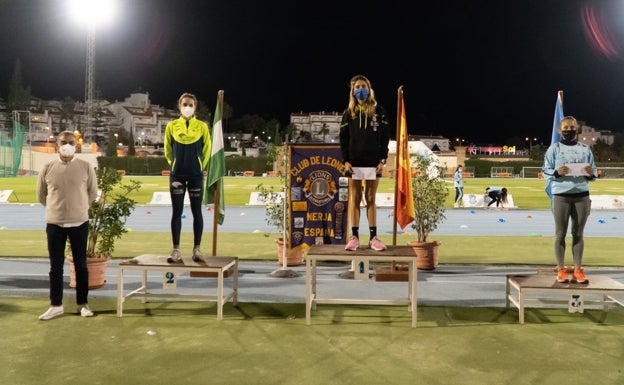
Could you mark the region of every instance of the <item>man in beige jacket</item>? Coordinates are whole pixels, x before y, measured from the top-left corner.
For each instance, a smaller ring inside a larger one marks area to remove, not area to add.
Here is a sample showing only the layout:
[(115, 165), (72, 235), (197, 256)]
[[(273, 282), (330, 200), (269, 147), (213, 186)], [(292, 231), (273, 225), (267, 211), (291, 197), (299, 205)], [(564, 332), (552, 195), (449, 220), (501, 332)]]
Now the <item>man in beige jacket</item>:
[(39, 173), (37, 185), (37, 194), (39, 202), (45, 206), (47, 243), (50, 262), (50, 308), (38, 318), (42, 320), (48, 320), (63, 314), (63, 270), (65, 257), (66, 243), (69, 239), (74, 262), (76, 274), (76, 294), (77, 312), (83, 317), (90, 317), (94, 315), (88, 305), (88, 272), (86, 262), (86, 251), (88, 232), (88, 213), (90, 205), (97, 197), (98, 189), (95, 171), (89, 162), (74, 157), (76, 146), (76, 135), (68, 130), (58, 134), (56, 145), (60, 158), (47, 163)]

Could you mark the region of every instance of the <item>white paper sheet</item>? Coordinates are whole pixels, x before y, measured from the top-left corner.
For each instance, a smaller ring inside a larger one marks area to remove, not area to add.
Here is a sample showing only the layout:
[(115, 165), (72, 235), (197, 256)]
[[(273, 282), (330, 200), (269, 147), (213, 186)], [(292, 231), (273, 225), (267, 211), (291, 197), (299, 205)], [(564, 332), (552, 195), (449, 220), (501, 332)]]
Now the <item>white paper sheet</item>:
[(583, 169), (589, 165), (588, 163), (566, 163), (565, 166), (568, 167), (569, 171), (566, 175), (567, 176), (589, 176), (585, 170)]

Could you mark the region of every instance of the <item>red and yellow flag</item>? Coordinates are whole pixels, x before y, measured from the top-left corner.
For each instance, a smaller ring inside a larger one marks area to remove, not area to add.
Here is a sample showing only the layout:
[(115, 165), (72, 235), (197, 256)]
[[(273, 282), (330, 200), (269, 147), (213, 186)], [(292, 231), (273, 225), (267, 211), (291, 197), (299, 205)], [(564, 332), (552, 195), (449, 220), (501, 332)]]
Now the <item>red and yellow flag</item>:
[(406, 122), (403, 94), (401, 89), (398, 94), (399, 99), (398, 104), (400, 118), (396, 149), (398, 162), (397, 175), (397, 206), (396, 219), (402, 230), (414, 220), (414, 204), (412, 190), (411, 177), (410, 156), (408, 146), (408, 132)]

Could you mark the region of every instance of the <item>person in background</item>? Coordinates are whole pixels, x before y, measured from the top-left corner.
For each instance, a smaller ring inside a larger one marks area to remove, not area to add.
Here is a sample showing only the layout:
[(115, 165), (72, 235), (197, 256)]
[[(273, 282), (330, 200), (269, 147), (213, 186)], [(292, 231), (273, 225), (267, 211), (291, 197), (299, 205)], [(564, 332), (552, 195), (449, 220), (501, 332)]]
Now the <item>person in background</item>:
[(504, 188), (491, 186), (486, 188), (485, 195), (490, 198), (490, 201), (485, 208), (489, 208), (492, 204), (496, 203), (496, 208), (500, 208), (498, 207), (504, 208), (503, 203), (507, 204), (507, 188)]
[[(344, 250), (356, 251), (360, 245), (359, 239), (360, 205), (363, 188), (366, 205), (366, 213), (370, 232), (369, 245), (373, 250), (380, 251), (386, 250), (386, 247), (377, 236), (377, 217), (375, 199), (380, 177), (388, 155), (389, 127), (384, 108), (377, 103), (370, 81), (364, 75), (355, 75), (350, 82), (349, 101), (348, 106), (343, 115), (339, 131), (340, 146), (347, 175), (351, 176), (349, 180), (349, 217), (352, 235)], [(365, 176), (359, 175), (361, 170)], [(367, 171), (374, 171), (373, 175)]]
[(178, 119), (173, 120), (168, 123), (165, 130), (164, 145), (164, 155), (171, 168), (169, 179), (172, 208), (171, 229), (173, 249), (167, 260), (168, 263), (183, 263), (180, 248), (180, 239), (185, 195), (188, 190), (191, 211), (193, 218), (193, 230), (194, 242), (192, 254), (192, 260), (198, 263), (206, 263), (200, 249), (204, 224), (201, 205), (204, 191), (204, 174), (210, 157), (211, 143), (208, 125), (194, 116), (197, 106), (197, 99), (194, 94), (184, 93), (179, 97), (178, 105), (181, 115)]
[(591, 204), (588, 182), (596, 179), (597, 169), (591, 148), (583, 143), (578, 142), (577, 134), (579, 125), (575, 118), (571, 116), (565, 116), (560, 122), (558, 129), (561, 138), (560, 142), (552, 144), (546, 152), (542, 169), (542, 175), (551, 183), (552, 201), (552, 208), (555, 224), (555, 235), (554, 250), (557, 263), (557, 281), (561, 283), (569, 282), (569, 274), (564, 262), (566, 243), (565, 239), (570, 219), (572, 220), (571, 230), (572, 240), (572, 254), (574, 266), (573, 279), (578, 283), (589, 283), (582, 267), (584, 244), (583, 234), (587, 219), (590, 214)]
[(462, 198), (463, 200), (463, 184), (462, 165), (458, 165), (458, 166), (454, 174), (454, 180), (455, 196), (454, 207), (457, 208), (463, 205)]
[(58, 135), (56, 146), (60, 157), (45, 164), (38, 176), (37, 185), (37, 199), (45, 208), (47, 244), (50, 263), (50, 308), (39, 316), (39, 320), (49, 320), (63, 314), (63, 271), (67, 240), (69, 240), (75, 269), (77, 311), (83, 318), (95, 315), (88, 305), (88, 275), (86, 253), (89, 224), (89, 207), (97, 197), (98, 192), (97, 179), (94, 169), (89, 162), (74, 157), (76, 146), (76, 137), (73, 132), (63, 131)]

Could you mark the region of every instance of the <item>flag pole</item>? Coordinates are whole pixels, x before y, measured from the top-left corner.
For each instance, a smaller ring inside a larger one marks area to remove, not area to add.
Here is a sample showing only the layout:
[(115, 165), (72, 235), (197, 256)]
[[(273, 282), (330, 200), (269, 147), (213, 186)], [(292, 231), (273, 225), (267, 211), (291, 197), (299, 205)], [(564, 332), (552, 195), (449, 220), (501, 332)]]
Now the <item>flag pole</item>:
[[(212, 256), (217, 256), (217, 240), (218, 226), (220, 207), (220, 185), (223, 181), (221, 177), (216, 183), (215, 195), (214, 199), (213, 212), (213, 233), (212, 252)], [(223, 99), (224, 91), (219, 89), (218, 94), (218, 103), (219, 115), (222, 120), (223, 112)]]
[(395, 188), (394, 194), (393, 221), (393, 234), (392, 245), (396, 245), (397, 239), (397, 207), (398, 185), (398, 173), (401, 147), (398, 142), (399, 140), (402, 109), (402, 105), (401, 101), (403, 92), (403, 85), (400, 85), (397, 91), (397, 107), (396, 130), (396, 135), (395, 166), (394, 170)]

